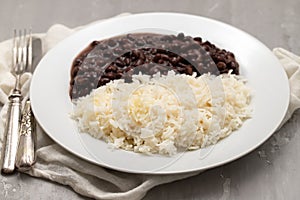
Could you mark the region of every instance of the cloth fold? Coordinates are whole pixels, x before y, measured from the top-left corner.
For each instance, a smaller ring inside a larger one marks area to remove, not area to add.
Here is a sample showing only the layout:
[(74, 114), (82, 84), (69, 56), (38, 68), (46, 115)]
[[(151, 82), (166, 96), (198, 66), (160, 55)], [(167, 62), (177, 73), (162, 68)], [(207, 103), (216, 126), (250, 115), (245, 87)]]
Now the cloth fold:
[[(26, 173), (34, 177), (38, 177), (46, 179), (65, 185), (72, 187), (74, 191), (84, 196), (99, 199), (141, 199), (152, 188), (158, 185), (171, 182), (193, 176), (201, 172), (172, 175), (151, 175), (133, 174), (125, 173), (103, 168), (83, 160), (70, 153), (52, 141), (43, 131), (39, 126), (37, 129), (37, 162), (31, 170)], [(289, 108), (286, 116), (283, 122), (284, 123), (289, 119), (294, 111), (300, 107), (300, 57), (297, 56), (281, 48), (276, 48), (273, 51), (283, 66), (289, 78), (291, 90), (291, 98)], [(0, 102), (4, 105), (0, 113), (0, 131), (1, 147), (6, 116), (7, 104), (7, 98), (14, 84), (14, 78), (9, 71), (9, 67), (11, 64), (11, 55), (12, 41), (8, 40), (0, 43)], [(37, 34), (34, 36), (42, 38), (43, 52), (44, 54), (53, 47), (60, 41), (80, 28), (72, 29), (62, 25), (54, 25), (44, 34)], [(26, 73), (22, 78), (22, 90), (23, 94), (28, 94), (28, 88), (31, 76)]]
[(285, 70), (289, 80), (290, 90), (290, 103), (286, 115), (281, 124), (281, 126), (279, 126), (279, 128), (285, 123), (300, 106), (300, 57), (284, 49), (280, 48), (275, 48), (274, 47), (273, 52), (277, 58), (278, 58), (282, 65)]

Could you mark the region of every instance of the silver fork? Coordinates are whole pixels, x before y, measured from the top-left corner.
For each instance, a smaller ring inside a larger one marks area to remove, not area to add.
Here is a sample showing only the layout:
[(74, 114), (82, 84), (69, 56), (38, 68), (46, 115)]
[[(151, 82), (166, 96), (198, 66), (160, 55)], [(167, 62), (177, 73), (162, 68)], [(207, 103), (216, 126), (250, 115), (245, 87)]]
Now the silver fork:
[(2, 159), (1, 172), (6, 174), (14, 172), (15, 166), (16, 156), (19, 138), (19, 133), (21, 114), (21, 103), (23, 98), (21, 92), (21, 87), (20, 80), (26, 69), (31, 63), (31, 59), (28, 59), (29, 48), (32, 41), (31, 34), (27, 35), (27, 30), (19, 31), (14, 30), (13, 49), (13, 59), (11, 73), (16, 77), (15, 86), (11, 93), (9, 97), (9, 101), (7, 114), (7, 118), (2, 149)]
[[(23, 172), (29, 170), (34, 164), (36, 160), (35, 159), (35, 153), (36, 133), (35, 135), (36, 126), (35, 119), (31, 109), (31, 102), (29, 96), (26, 101), (22, 112), (22, 116), (19, 133), (20, 133), (19, 143), (17, 152), (16, 161), (16, 167), (19, 171)], [(32, 74), (34, 70), (37, 63), (37, 57), (35, 57), (35, 63), (32, 63), (33, 59), (33, 43), (35, 44), (35, 56), (38, 56), (36, 52), (41, 53), (41, 48), (37, 47), (37, 44), (41, 44), (37, 42), (41, 40), (35, 38), (34, 42), (31, 38), (28, 49), (28, 66), (26, 71)]]

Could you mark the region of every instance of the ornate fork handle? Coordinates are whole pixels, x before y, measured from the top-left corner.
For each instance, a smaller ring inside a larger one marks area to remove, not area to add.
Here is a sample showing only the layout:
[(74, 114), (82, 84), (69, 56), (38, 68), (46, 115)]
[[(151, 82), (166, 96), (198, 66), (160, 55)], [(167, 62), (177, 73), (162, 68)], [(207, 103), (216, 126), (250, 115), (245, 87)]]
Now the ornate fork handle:
[(31, 110), (31, 104), (29, 99), (28, 99), (25, 104), (24, 109), (22, 113), (22, 117), (20, 131), (19, 149), (17, 153), (17, 158), (16, 165), (19, 171), (25, 171), (30, 169), (31, 167), (35, 162), (35, 132), (35, 122), (33, 114)]
[(18, 146), (19, 134), (19, 129), (21, 114), (21, 104), (22, 98), (21, 94), (19, 90), (14, 90), (12, 94), (9, 96), (9, 100), (7, 118), (6, 126), (4, 134), (5, 138), (4, 139), (4, 143), (2, 153), (2, 167), (1, 172), (4, 173), (11, 173), (14, 171), (15, 167), (16, 155)]

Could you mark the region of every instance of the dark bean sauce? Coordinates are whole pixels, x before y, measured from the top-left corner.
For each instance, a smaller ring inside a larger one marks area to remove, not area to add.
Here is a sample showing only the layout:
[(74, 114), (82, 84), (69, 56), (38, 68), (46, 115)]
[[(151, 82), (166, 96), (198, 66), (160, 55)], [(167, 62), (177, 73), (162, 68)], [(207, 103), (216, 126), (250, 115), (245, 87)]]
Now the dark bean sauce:
[(233, 74), (239, 74), (239, 66), (233, 53), (217, 47), (208, 41), (204, 41), (199, 37), (192, 38), (181, 33), (177, 35), (166, 35), (147, 33), (140, 33), (136, 34), (128, 34), (100, 41), (94, 41), (74, 59), (71, 70), (70, 91), (70, 96), (72, 100), (86, 95), (96, 88), (102, 86), (115, 79), (125, 79), (126, 82), (130, 82), (133, 74), (137, 74), (141, 72), (143, 74), (152, 75), (159, 72), (165, 76), (171, 69), (177, 73), (191, 75), (195, 73), (199, 76), (204, 73), (210, 73), (216, 75), (227, 73), (231, 70)]

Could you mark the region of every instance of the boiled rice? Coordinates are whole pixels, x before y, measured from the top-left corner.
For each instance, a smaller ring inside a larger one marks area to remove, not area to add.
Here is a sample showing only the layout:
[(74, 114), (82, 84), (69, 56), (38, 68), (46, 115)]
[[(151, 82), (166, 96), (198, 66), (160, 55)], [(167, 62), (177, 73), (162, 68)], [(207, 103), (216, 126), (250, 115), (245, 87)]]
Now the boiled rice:
[(157, 74), (151, 78), (149, 75), (133, 75), (133, 83), (126, 83), (122, 80), (116, 80), (109, 83), (92, 91), (91, 94), (81, 98), (77, 102), (71, 117), (76, 120), (80, 131), (89, 134), (98, 139), (102, 139), (117, 148), (149, 154), (156, 154), (173, 155), (177, 153), (179, 148), (182, 149), (192, 150), (201, 148), (215, 144), (221, 139), (227, 136), (242, 126), (243, 122), (247, 119), (251, 117), (251, 110), (250, 106), (251, 96), (251, 91), (247, 85), (245, 79), (231, 73), (217, 76), (206, 74), (199, 77), (180, 74), (180, 75), (170, 71), (167, 76), (161, 76)]

